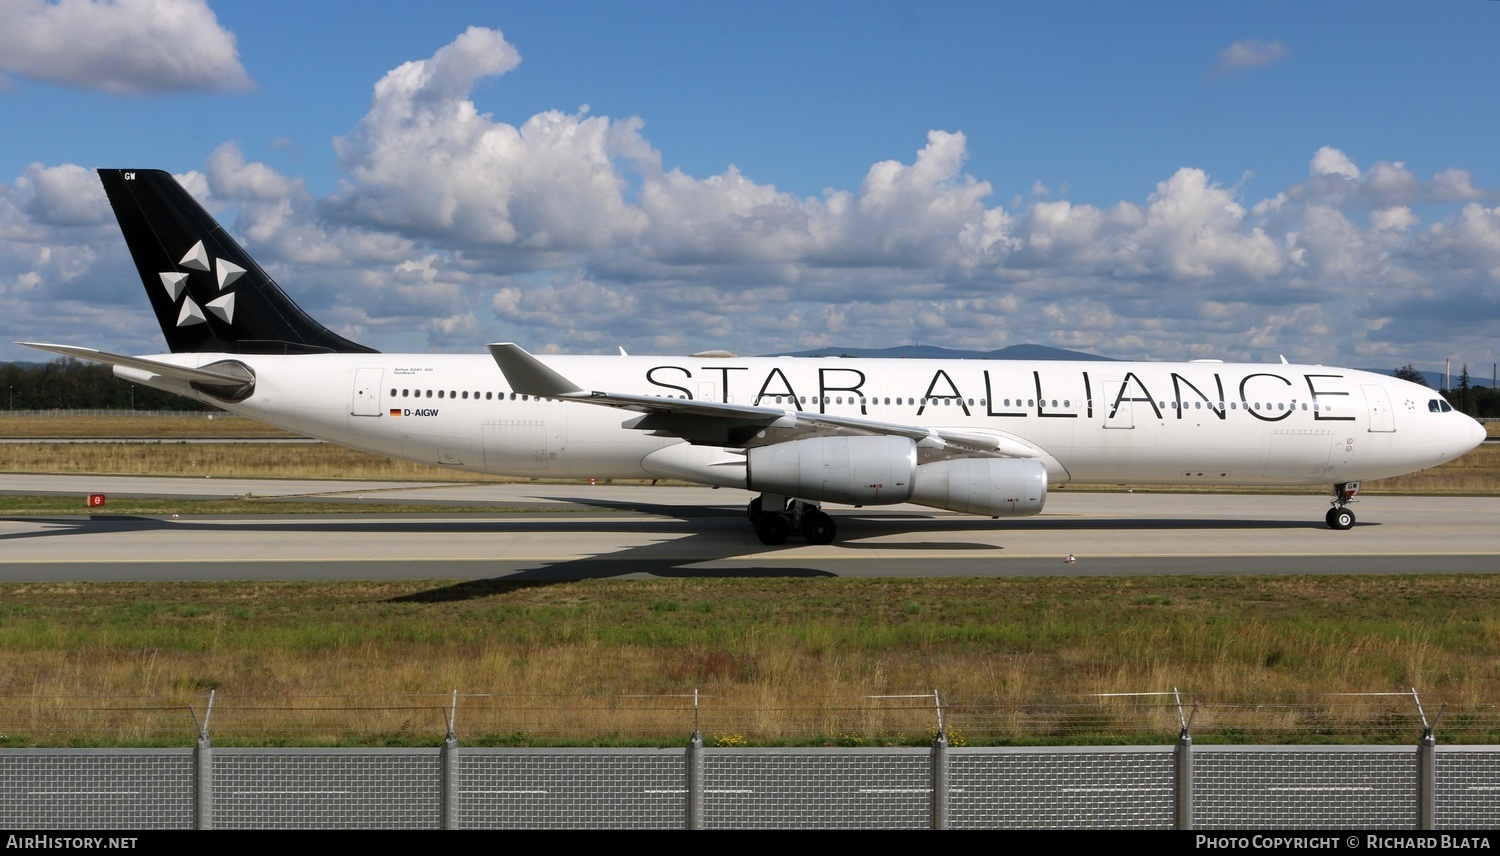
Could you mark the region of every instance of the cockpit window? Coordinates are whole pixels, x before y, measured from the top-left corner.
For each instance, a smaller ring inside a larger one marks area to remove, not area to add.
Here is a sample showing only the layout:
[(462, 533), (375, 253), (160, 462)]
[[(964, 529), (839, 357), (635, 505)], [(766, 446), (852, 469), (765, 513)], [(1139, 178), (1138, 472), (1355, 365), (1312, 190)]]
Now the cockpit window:
[(1446, 401), (1439, 399), (1434, 399), (1429, 401), (1429, 411), (1434, 413), (1441, 412), (1449, 412), (1453, 409)]

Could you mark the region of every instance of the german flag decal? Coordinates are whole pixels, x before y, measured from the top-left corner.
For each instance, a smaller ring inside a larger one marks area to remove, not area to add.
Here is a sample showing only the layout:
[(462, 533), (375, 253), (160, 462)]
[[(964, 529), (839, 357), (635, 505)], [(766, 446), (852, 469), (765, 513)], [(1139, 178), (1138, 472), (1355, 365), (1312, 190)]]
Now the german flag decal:
[(391, 408), (389, 411), (389, 415), (393, 417), (397, 417), (402, 415), (402, 410), (398, 408)]

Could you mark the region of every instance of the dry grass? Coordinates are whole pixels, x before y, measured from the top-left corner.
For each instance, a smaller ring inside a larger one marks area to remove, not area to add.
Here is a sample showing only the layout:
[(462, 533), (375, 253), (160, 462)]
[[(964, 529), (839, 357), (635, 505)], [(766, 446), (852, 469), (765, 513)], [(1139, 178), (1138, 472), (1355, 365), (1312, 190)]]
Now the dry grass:
[[(1209, 706), (1196, 728), (1204, 740), (1246, 730), (1236, 705), (1280, 705), (1255, 717), (1257, 736), (1307, 741), (1309, 730), (1355, 738), (1383, 732), (1371, 722), (1370, 702), (1329, 701), (1329, 693), (1421, 690), (1427, 703), (1473, 708), (1500, 700), (1500, 577), (1476, 576), (945, 580), (733, 579), (594, 581), (552, 584), (456, 583), (37, 584), (0, 586), (0, 697), (23, 698), (66, 723), (64, 710), (118, 708), (126, 697), (190, 697), (200, 704), (212, 688), (225, 712), (220, 737), (237, 741), (319, 742), (441, 739), (439, 709), (451, 688), (464, 692), (460, 727), (466, 742), (674, 742), (688, 730), (691, 692), (702, 691), (705, 731), (760, 742), (925, 741), (931, 700), (871, 700), (871, 696), (940, 691), (972, 743), (1171, 738), (1173, 711), (1161, 704), (1081, 702), (1084, 695), (1182, 689)], [(0, 729), (15, 744), (79, 741), (77, 733), (48, 735), (0, 712)], [(125, 731), (91, 739), (144, 739)]]
[(187, 438), (294, 437), (301, 436), (254, 420), (224, 413), (202, 415), (162, 416), (133, 415), (99, 416), (50, 415), (46, 416), (6, 416), (0, 413), (0, 438)]
[(1433, 469), (1394, 478), (1366, 482), (1361, 489), (1377, 493), (1399, 493), (1492, 495), (1500, 492), (1500, 444), (1486, 443), (1463, 456)]
[(73, 473), (207, 477), (352, 479), (414, 481), (495, 481), (498, 477), (407, 462), (329, 444), (191, 444), (167, 441), (160, 444), (26, 444), (0, 445), (0, 471), (32, 473)]

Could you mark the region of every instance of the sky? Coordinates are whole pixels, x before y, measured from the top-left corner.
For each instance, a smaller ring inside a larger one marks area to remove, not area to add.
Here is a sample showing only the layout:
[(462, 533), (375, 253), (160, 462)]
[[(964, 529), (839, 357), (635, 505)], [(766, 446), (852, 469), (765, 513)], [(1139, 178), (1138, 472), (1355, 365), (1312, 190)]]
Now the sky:
[(1030, 342), (1133, 360), (1216, 359), (1439, 370), (1448, 358), (1485, 378), (1500, 355), (1500, 115), (1493, 103), (1500, 86), (1500, 2), (1350, 3), (667, 2), (203, 2), (199, 0), (0, 0), (0, 361), (47, 359), (13, 341), (52, 341), (132, 354), (165, 349), (93, 169), (158, 168), (173, 172), (310, 314), (341, 334), (382, 351), (480, 353), (487, 342), (514, 341), (538, 353), (686, 354), (717, 348), (748, 355), (822, 348), (918, 344), (986, 350)]

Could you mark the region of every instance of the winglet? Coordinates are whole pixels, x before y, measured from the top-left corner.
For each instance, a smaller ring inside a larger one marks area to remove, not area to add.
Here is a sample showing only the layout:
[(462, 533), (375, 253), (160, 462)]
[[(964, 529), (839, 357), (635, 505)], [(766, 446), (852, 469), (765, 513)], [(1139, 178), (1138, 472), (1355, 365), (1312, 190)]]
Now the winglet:
[(486, 346), (515, 392), (552, 398), (578, 397), (586, 394), (584, 390), (562, 375), (550, 368), (515, 343), (497, 343)]

